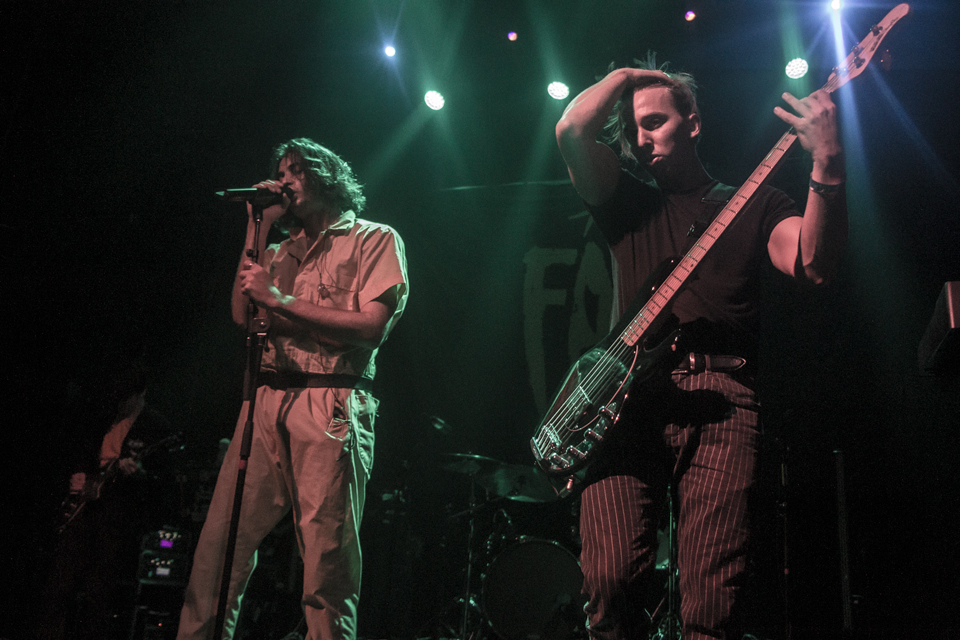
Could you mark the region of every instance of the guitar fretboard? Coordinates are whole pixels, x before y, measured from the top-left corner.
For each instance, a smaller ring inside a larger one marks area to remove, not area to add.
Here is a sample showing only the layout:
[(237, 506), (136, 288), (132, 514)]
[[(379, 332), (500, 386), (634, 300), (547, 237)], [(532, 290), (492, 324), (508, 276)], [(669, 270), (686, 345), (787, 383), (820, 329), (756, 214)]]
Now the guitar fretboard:
[[(643, 337), (650, 326), (656, 321), (692, 274), (703, 258), (724, 231), (731, 225), (735, 218), (761, 185), (769, 180), (798, 137), (792, 128), (787, 131), (708, 227), (701, 236), (652, 295), (644, 306), (619, 336), (619, 340), (631, 348)], [(880, 24), (874, 26), (866, 37), (855, 46), (842, 65), (832, 72), (822, 90), (831, 93), (859, 74), (876, 52), (880, 43), (892, 26), (909, 12), (909, 4), (903, 3), (891, 10)]]
[(769, 180), (797, 138), (796, 133), (791, 129), (783, 135), (779, 141), (725, 206), (649, 299), (641, 310), (620, 335), (620, 340), (628, 346), (633, 347), (668, 306), (721, 235), (733, 222), (736, 217), (760, 186)]

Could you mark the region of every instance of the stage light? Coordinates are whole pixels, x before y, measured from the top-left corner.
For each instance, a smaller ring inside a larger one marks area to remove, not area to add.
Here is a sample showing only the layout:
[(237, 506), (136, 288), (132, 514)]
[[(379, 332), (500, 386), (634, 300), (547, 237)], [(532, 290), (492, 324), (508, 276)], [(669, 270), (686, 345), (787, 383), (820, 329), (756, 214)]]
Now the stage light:
[(556, 100), (562, 100), (568, 97), (569, 93), (569, 88), (563, 82), (551, 82), (548, 86), (547, 90), (549, 95)]
[(831, 0), (830, 4), (830, 8), (834, 11), (840, 11), (842, 7), (842, 3), (841, 0)]
[(516, 41), (518, 37), (518, 34), (514, 31), (510, 31), (507, 35), (508, 40), (512, 41)]
[(390, 57), (394, 57), (396, 54), (396, 49), (392, 46), (389, 45), (384, 48), (384, 52), (386, 56)]
[(430, 109), (439, 110), (443, 108), (445, 101), (443, 97), (439, 92), (430, 90), (424, 95), (424, 101)]
[(795, 58), (786, 65), (785, 72), (788, 77), (792, 79), (798, 79), (805, 76), (809, 68), (808, 64), (803, 58)]
[(696, 17), (696, 13), (694, 11), (690, 10), (686, 12), (684, 16), (685, 20), (689, 22), (693, 21)]

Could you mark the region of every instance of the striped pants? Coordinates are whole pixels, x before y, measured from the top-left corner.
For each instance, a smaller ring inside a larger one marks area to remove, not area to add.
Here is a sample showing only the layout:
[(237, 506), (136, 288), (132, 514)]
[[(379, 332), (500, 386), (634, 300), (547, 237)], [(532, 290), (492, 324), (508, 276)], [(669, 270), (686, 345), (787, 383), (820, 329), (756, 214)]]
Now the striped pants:
[(758, 405), (754, 392), (725, 373), (706, 372), (697, 374), (674, 374), (671, 382), (633, 394), (597, 462), (589, 469), (581, 506), (582, 565), (590, 636), (603, 640), (647, 638), (649, 617), (641, 605), (644, 590), (652, 581), (656, 560), (658, 520), (665, 515), (662, 507), (669, 483), (675, 484), (678, 506), (678, 559), (683, 639), (740, 638), (735, 604), (745, 576), (748, 536), (748, 499), (755, 480), (759, 433)]

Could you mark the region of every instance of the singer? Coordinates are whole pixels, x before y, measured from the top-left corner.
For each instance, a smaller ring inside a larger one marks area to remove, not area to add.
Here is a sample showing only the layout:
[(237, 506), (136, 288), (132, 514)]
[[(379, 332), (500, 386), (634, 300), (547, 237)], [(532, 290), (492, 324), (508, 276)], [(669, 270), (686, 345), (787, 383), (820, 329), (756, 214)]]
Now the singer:
[[(350, 166), (337, 155), (309, 139), (298, 138), (279, 145), (273, 156), (274, 177), (253, 187), (277, 193), (281, 201), (263, 210), (263, 225), (275, 224), (290, 236), (281, 243), (265, 248), (265, 230), (261, 233), (258, 264), (247, 257), (255, 238), (252, 208), (248, 205), (247, 235), (233, 289), (232, 312), (236, 323), (246, 327), (250, 300), (269, 317), (269, 328), (259, 377), (253, 420), (254, 430), (243, 497), (223, 638), (232, 638), (238, 620), (240, 599), (256, 562), (256, 550), (263, 539), (291, 508), (304, 571), (302, 605), (310, 639), (356, 639), (361, 563), (359, 531), (366, 484), (373, 462), (374, 424), (378, 401), (370, 392), (377, 352), (402, 314), (408, 290), (403, 242), (393, 228), (358, 218), (366, 200)], [(180, 621), (178, 639), (208, 640), (213, 632), (236, 481), (240, 442), (246, 416), (246, 402), (225, 459), (198, 543)]]

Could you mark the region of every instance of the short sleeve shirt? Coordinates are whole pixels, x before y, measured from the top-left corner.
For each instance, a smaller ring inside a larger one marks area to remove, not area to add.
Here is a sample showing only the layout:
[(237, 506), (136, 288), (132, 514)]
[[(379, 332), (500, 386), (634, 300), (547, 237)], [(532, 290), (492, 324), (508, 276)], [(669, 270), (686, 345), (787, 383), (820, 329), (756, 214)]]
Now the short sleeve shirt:
[[(384, 333), (386, 338), (402, 314), (406, 303), (408, 288), (404, 245), (396, 231), (389, 226), (360, 219), (351, 211), (346, 211), (336, 222), (323, 232), (312, 246), (302, 230), (280, 244), (270, 246), (265, 253), (263, 262), (281, 292), (316, 305), (357, 312), (367, 303), (374, 300), (393, 287), (399, 286), (397, 305)], [(306, 330), (295, 335), (278, 335), (269, 331), (261, 368), (267, 371), (357, 375), (372, 379), (375, 374), (375, 359), (377, 350), (349, 345), (343, 346), (324, 342), (318, 333)]]
[[(767, 245), (774, 227), (787, 217), (799, 215), (793, 202), (784, 192), (762, 185), (703, 259), (694, 275), (674, 300), (672, 311), (684, 327), (680, 345), (683, 350), (750, 357), (755, 355), (757, 339), (761, 268), (769, 259)], [(717, 213), (723, 204), (704, 202), (719, 183), (713, 181), (685, 193), (670, 193), (622, 171), (617, 188), (612, 198), (598, 207), (588, 207), (608, 243), (616, 268), (615, 318), (619, 318), (659, 265), (667, 259), (684, 255), (693, 243), (687, 232), (707, 207)]]

